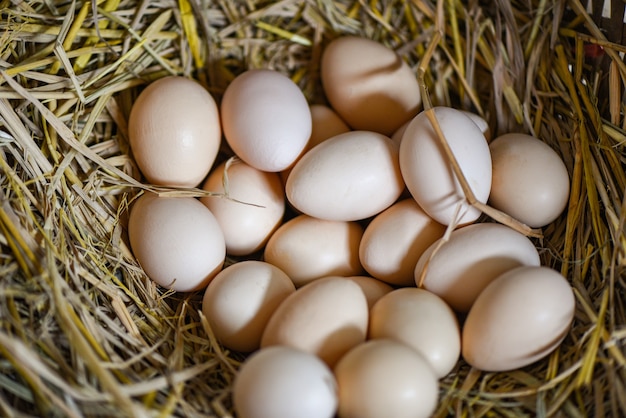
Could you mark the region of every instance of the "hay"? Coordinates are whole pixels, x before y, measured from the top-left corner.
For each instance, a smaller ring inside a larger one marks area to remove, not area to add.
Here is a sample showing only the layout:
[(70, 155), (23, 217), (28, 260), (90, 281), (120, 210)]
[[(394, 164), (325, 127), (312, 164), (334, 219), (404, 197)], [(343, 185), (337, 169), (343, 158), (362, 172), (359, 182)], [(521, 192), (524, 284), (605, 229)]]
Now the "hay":
[[(437, 416), (626, 416), (626, 318), (624, 296), (626, 177), (624, 168), (626, 129), (623, 95), (626, 76), (621, 35), (623, 10), (614, 10), (609, 20), (593, 19), (578, 0), (551, 2), (545, 0), (476, 2), (413, 0), (332, 1), (322, 0), (265, 2), (100, 0), (89, 2), (26, 2), (1, 1), (0, 40), (0, 416), (228, 416), (232, 413), (229, 389), (242, 356), (219, 347), (199, 312), (201, 295), (165, 293), (148, 280), (133, 259), (126, 242), (125, 225), (129, 203), (142, 188), (172, 194), (199, 195), (199, 190), (169, 190), (142, 184), (128, 148), (126, 122), (134, 98), (147, 82), (171, 73), (199, 79), (218, 100), (229, 82), (246, 68), (273, 68), (291, 76), (312, 103), (323, 101), (318, 72), (321, 49), (331, 38), (348, 33), (375, 39), (396, 50), (416, 70), (438, 28), (443, 38), (425, 63), (424, 77), (433, 103), (471, 109), (487, 117), (493, 132), (522, 131), (539, 136), (562, 156), (573, 179), (568, 210), (536, 240), (544, 264), (560, 270), (574, 287), (577, 303), (575, 322), (565, 341), (550, 357), (519, 371), (483, 374), (461, 362), (443, 382)], [(601, 10), (595, 0), (589, 10)]]

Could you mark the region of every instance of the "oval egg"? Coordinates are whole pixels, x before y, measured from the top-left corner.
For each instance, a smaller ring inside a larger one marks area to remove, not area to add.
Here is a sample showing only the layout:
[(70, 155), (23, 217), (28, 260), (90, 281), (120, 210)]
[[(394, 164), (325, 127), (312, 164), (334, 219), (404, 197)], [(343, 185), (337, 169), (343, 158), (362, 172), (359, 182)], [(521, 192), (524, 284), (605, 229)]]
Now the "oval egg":
[(324, 276), (348, 276), (359, 275), (363, 270), (359, 261), (358, 250), (363, 231), (362, 227), (358, 224), (353, 222), (331, 221), (322, 220), (305, 215), (299, 215), (280, 226), (268, 241), (264, 253), (264, 260), (278, 267), (286, 273), (298, 287)]
[(448, 240), (441, 245), (441, 239), (433, 243), (421, 256), (415, 268), (415, 283), (439, 296), (458, 312), (467, 312), (483, 289), (493, 280), (501, 274), (516, 267), (525, 265), (532, 266), (539, 266), (540, 260), (536, 247), (526, 236), (504, 225), (492, 223), (477, 223), (452, 231)]
[[(473, 222), (480, 216), (481, 212), (468, 204), (463, 191), (439, 142), (426, 112), (421, 112), (410, 123), (403, 135), (400, 146), (400, 168), (408, 190), (423, 210), (436, 221), (445, 225), (453, 223), (466, 224)], [(484, 135), (475, 123), (461, 111), (447, 107), (436, 107), (433, 111), (449, 146), (477, 200), (486, 204), (490, 192), (492, 176), (491, 155)], [(457, 206), (460, 208), (456, 219)]]
[(416, 115), (421, 104), (420, 90), (415, 74), (403, 59), (392, 50), (379, 43), (369, 39), (353, 36), (345, 36), (332, 40), (323, 51), (321, 62), (321, 79), (324, 91), (332, 107), (353, 129), (378, 132), (389, 136), (404, 123)]
[(339, 391), (338, 418), (378, 418), (383, 417), (406, 418), (426, 418), (432, 415), (437, 405), (439, 388), (437, 379), (429, 364), (419, 353), (400, 343), (389, 340), (372, 340), (355, 347), (340, 360), (334, 370)]
[(564, 277), (554, 270), (546, 267), (532, 267), (526, 266), (517, 268), (503, 274), (490, 283), (477, 298), (465, 321), (462, 337), (463, 344), (462, 355), (470, 365), (484, 371), (504, 371), (518, 369), (531, 364), (553, 352), (565, 337), (574, 318), (575, 300), (572, 289)]
[(208, 209), (196, 199), (187, 197), (160, 197), (151, 193), (144, 193), (132, 206), (128, 223), (128, 230), (130, 245), (134, 255), (150, 279), (162, 286), (175, 291), (185, 292), (203, 289), (220, 270), (225, 260), (225, 243), (223, 234), (216, 219)]
[(262, 336), (261, 347), (283, 345), (303, 350), (318, 356), (331, 367), (351, 348), (365, 341), (368, 321), (368, 306), (364, 293), (356, 282), (340, 277), (329, 277), (319, 279), (304, 286), (289, 296), (280, 305), (271, 317)]
[(243, 418), (334, 418), (338, 402), (336, 381), (332, 372), (320, 359), (309, 353), (283, 346), (276, 346), (263, 349), (255, 353), (244, 362), (234, 379), (232, 390), (234, 408), (238, 417)]
[(364, 219), (375, 215), (393, 204), (403, 191), (404, 187), (398, 161), (398, 148), (388, 137), (374, 132), (360, 131), (352, 131), (328, 139), (306, 153), (293, 169), (287, 180), (286, 187), (286, 195), (288, 200), (298, 211), (317, 218), (338, 221), (352, 221)]
[(311, 134), (311, 115), (307, 101), (299, 87), (290, 79), (277, 71), (267, 70), (248, 70), (235, 78), (229, 85), (224, 93), (221, 105), (222, 124), (225, 138), (235, 154), (248, 164), (262, 171), (279, 172), (290, 166), (302, 152)]
[(493, 206), (531, 227), (539, 228), (547, 225), (556, 219), (567, 206), (570, 186), (568, 170), (560, 157), (550, 146), (538, 139), (529, 135), (518, 133), (512, 133), (503, 135), (495, 139), (490, 145), (493, 164), (493, 180), (491, 194), (489, 200)]
[(254, 168), (240, 160), (236, 159), (221, 164), (213, 170), (203, 185), (204, 190), (220, 194), (225, 193), (224, 184), (224, 178), (226, 178), (228, 190), (227, 196), (209, 196), (203, 197), (199, 200), (208, 207), (217, 219), (225, 237), (227, 254), (238, 256), (248, 255), (262, 248), (273, 232), (281, 224), (285, 208), (285, 198), (280, 176), (276, 173), (264, 172)]
[(391, 339), (407, 345), (417, 351), (428, 361), (438, 378), (446, 376), (455, 366), (459, 358), (461, 350), (461, 339), (459, 325), (454, 312), (443, 300), (434, 294), (423, 289), (409, 288), (401, 288), (393, 291), (381, 297), (371, 310), (368, 337), (372, 339)]
[(183, 77), (171, 76), (154, 81), (144, 89), (133, 104), (128, 121), (128, 133), (130, 146), (135, 160), (141, 171), (148, 181), (153, 184), (175, 187), (195, 187), (202, 181), (209, 171), (215, 160), (220, 146), (221, 130), (218, 108), (212, 96), (197, 82)]
[(247, 260), (230, 265), (217, 274), (207, 287), (203, 297), (202, 310), (214, 334), (221, 343), (228, 348), (242, 352), (250, 352), (259, 348), (262, 334), (269, 319), (275, 310), (284, 299), (295, 291), (295, 287), (289, 277), (277, 267), (265, 262), (253, 260)]
[(359, 256), (362, 265), (369, 274), (378, 279), (394, 285), (405, 286), (414, 286), (414, 269), (422, 253), (435, 241), (443, 236), (446, 228), (425, 214), (413, 198), (409, 198), (396, 203), (375, 217), (366, 228), (360, 243)]

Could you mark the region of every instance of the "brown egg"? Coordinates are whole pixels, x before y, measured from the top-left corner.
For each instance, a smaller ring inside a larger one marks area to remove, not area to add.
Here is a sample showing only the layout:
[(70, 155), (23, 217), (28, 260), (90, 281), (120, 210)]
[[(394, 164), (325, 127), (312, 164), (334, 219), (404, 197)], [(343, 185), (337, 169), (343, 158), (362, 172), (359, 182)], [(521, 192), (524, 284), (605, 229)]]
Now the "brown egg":
[(529, 135), (516, 133), (502, 135), (489, 144), (493, 163), (493, 178), (491, 192), (489, 200), (492, 205), (524, 223), (532, 227), (538, 228), (547, 225), (556, 219), (563, 211), (567, 205), (569, 194), (569, 175), (565, 164), (556, 152), (545, 143)]
[(386, 283), (377, 279), (367, 276), (351, 276), (346, 279), (348, 279), (353, 281), (360, 286), (366, 298), (368, 305), (368, 309), (372, 310), (371, 309), (376, 302), (382, 297), (394, 289)]
[(421, 98), (416, 76), (409, 66), (392, 50), (379, 43), (369, 39), (352, 36), (345, 36), (333, 40), (324, 50), (321, 63), (321, 78), (325, 94), (334, 110), (355, 130), (365, 130), (377, 132), (389, 136), (403, 124), (417, 114), (421, 104)]
[(199, 290), (205, 287), (220, 270), (225, 260), (225, 244), (223, 234), (215, 218), (209, 210), (196, 199), (185, 197), (160, 197), (151, 193), (145, 193), (132, 206), (128, 223), (128, 231), (131, 248), (139, 263), (150, 278), (163, 287), (177, 291), (184, 292)]
[(221, 137), (221, 129), (217, 105), (211, 95), (197, 82), (181, 77), (170, 76), (157, 80), (144, 89), (133, 105), (128, 122), (128, 132), (130, 145), (135, 159), (142, 173), (150, 183), (168, 186), (195, 187), (204, 179), (214, 162), (220, 145)]
[(202, 310), (208, 321), (214, 334), (224, 346), (237, 351), (250, 352), (259, 348), (262, 334), (269, 319), (275, 310), (284, 299), (295, 291), (295, 287), (287, 275), (275, 266), (261, 261), (249, 260), (233, 264), (221, 271), (209, 284), (203, 297)]
[(445, 231), (446, 227), (429, 217), (411, 197), (396, 203), (375, 217), (365, 229), (359, 248), (359, 255), (362, 265), (369, 274), (378, 279), (394, 285), (405, 286), (411, 286), (415, 285), (414, 274), (415, 267), (423, 252), (435, 241), (442, 237)]
[(351, 348), (365, 341), (368, 321), (368, 306), (364, 293), (355, 282), (342, 277), (329, 277), (319, 279), (304, 286), (286, 298), (279, 306), (271, 317), (262, 336), (261, 347), (283, 345), (303, 350), (318, 356), (331, 367)]
[(428, 418), (436, 409), (438, 397), (438, 381), (426, 359), (417, 352), (401, 343), (390, 340), (372, 340), (358, 346), (351, 350), (339, 361), (334, 370), (339, 390), (339, 399), (338, 418), (379, 418), (383, 417), (406, 418)]
[(465, 321), (462, 336), (462, 355), (470, 365), (484, 371), (506, 371), (520, 368), (531, 364), (553, 352), (565, 337), (574, 318), (575, 300), (572, 289), (564, 277), (554, 270), (544, 267), (525, 266), (517, 268), (501, 275), (487, 286), (476, 300)]
[(446, 376), (455, 366), (459, 358), (461, 350), (461, 344), (459, 324), (453, 311), (443, 300), (434, 294), (423, 289), (411, 288), (403, 288), (392, 291), (380, 298), (370, 311), (369, 338), (374, 339), (386, 338), (403, 343), (420, 353), (430, 364), (438, 378)]
[(539, 266), (540, 260), (536, 247), (526, 236), (504, 225), (492, 223), (477, 223), (452, 231), (448, 240), (442, 245), (443, 238), (433, 243), (421, 256), (415, 268), (415, 283), (439, 296), (457, 312), (467, 312), (483, 289), (493, 280), (501, 274), (516, 267), (527, 265)]
[(284, 271), (298, 287), (324, 276), (349, 276), (362, 274), (362, 269), (358, 255), (359, 244), (364, 230), (359, 224), (354, 222), (328, 221), (315, 218), (305, 215), (300, 215), (281, 225), (268, 241), (264, 253), (264, 260), (275, 265)]
[(224, 186), (224, 175), (228, 183), (228, 197), (220, 196), (208, 196), (199, 200), (208, 207), (217, 219), (225, 237), (227, 254), (238, 256), (248, 255), (262, 248), (276, 228), (281, 224), (285, 209), (285, 199), (280, 176), (276, 173), (264, 172), (254, 168), (240, 160), (234, 160), (225, 172), (226, 163), (221, 164), (213, 170), (203, 185), (204, 190), (220, 194), (225, 193)]

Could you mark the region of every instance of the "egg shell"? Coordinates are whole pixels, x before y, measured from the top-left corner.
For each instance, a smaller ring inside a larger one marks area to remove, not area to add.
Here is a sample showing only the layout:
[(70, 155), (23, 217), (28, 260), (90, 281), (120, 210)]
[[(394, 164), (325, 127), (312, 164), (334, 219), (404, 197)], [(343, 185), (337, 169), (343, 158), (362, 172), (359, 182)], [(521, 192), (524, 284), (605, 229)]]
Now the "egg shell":
[(240, 160), (234, 159), (223, 163), (216, 167), (203, 184), (203, 189), (220, 194), (226, 193), (224, 186), (224, 176), (226, 176), (228, 186), (227, 197), (218, 195), (203, 197), (199, 200), (208, 207), (214, 215), (224, 233), (227, 253), (236, 256), (248, 255), (262, 248), (274, 231), (281, 224), (285, 210), (285, 197), (280, 176), (276, 173), (264, 172), (254, 168)]
[(347, 276), (360, 275), (363, 271), (358, 254), (359, 244), (363, 234), (363, 228), (356, 222), (331, 221), (323, 220), (304, 215), (299, 215), (280, 226), (271, 237), (267, 243), (264, 253), (264, 260), (278, 267), (286, 273), (298, 287), (324, 276)]
[(354, 281), (339, 277), (328, 277), (319, 279), (300, 288), (282, 302), (271, 317), (262, 336), (261, 347), (284, 345), (310, 352), (318, 356), (331, 367), (351, 348), (365, 341), (368, 322), (368, 306), (364, 293)]
[(568, 203), (570, 186), (568, 170), (559, 155), (548, 145), (539, 139), (529, 135), (518, 133), (510, 133), (498, 137), (490, 144), (493, 166), (493, 181), (489, 204), (533, 228), (539, 228), (547, 225), (554, 221), (563, 211)]
[(380, 43), (369, 39), (352, 36), (344, 36), (331, 41), (324, 50), (321, 59), (321, 79), (324, 91), (333, 109), (355, 130), (367, 130), (390, 135), (404, 123), (418, 113), (421, 103), (420, 91), (415, 74), (403, 59), (392, 50)]
[(351, 276), (346, 278), (351, 280), (358, 284), (363, 292), (366, 298), (368, 306), (368, 310), (371, 310), (372, 306), (383, 296), (393, 290), (391, 286), (384, 282), (368, 276)]
[(411, 288), (402, 288), (393, 291), (380, 298), (371, 310), (368, 337), (372, 339), (391, 339), (407, 345), (418, 352), (428, 361), (438, 378), (446, 376), (455, 366), (459, 358), (461, 350), (461, 338), (459, 325), (454, 312), (443, 300), (434, 294), (423, 289)]
[[(419, 205), (427, 214), (440, 223), (447, 225), (455, 222), (462, 225), (474, 222), (482, 212), (468, 204), (463, 191), (429, 120), (426, 112), (422, 112), (411, 121), (404, 134), (400, 146), (400, 167), (406, 186)], [(477, 200), (486, 204), (490, 192), (492, 176), (491, 156), (485, 137), (475, 123), (461, 111), (447, 107), (435, 107), (434, 111), (444, 136), (464, 175)], [(460, 209), (457, 220), (455, 214), (460, 204)]]
[(265, 262), (253, 260), (246, 260), (231, 265), (220, 271), (209, 284), (204, 294), (202, 305), (202, 310), (214, 334), (223, 345), (233, 350), (244, 352), (250, 352), (259, 348), (262, 334), (269, 319), (275, 310), (284, 299), (295, 291), (295, 287), (289, 277), (277, 267)]
[(479, 223), (462, 227), (452, 232), (447, 242), (440, 246), (442, 239), (435, 242), (422, 254), (415, 268), (415, 283), (439, 296), (455, 310), (459, 312), (467, 312), (483, 289), (498, 276), (507, 271), (520, 266), (540, 266), (540, 259), (536, 247), (526, 236), (504, 225), (492, 223)]
[(181, 292), (193, 291), (203, 289), (222, 268), (225, 258), (225, 243), (223, 234), (216, 219), (208, 209), (196, 199), (187, 197), (160, 197), (151, 193), (146, 193), (135, 201), (131, 210), (128, 223), (128, 231), (131, 248), (137, 260), (149, 278), (163, 287)]
[(322, 219), (341, 221), (355, 221), (374, 216), (394, 203), (403, 191), (404, 187), (398, 160), (398, 148), (387, 136), (367, 131), (352, 131), (328, 139), (307, 152), (293, 169), (286, 182), (286, 196), (290, 203), (298, 210), (305, 214)]
[(197, 82), (183, 77), (171, 76), (154, 81), (141, 92), (132, 106), (128, 122), (129, 141), (135, 161), (148, 182), (159, 185), (175, 187), (195, 187), (205, 178), (216, 158), (220, 146), (221, 136), (221, 128), (218, 108), (212, 96)]
[(304, 149), (296, 161), (288, 168), (280, 172), (284, 184), (295, 164), (304, 154), (317, 145), (327, 139), (340, 134), (351, 131), (349, 127), (337, 114), (334, 110), (327, 106), (318, 104), (312, 104), (310, 109), (312, 120), (312, 130), (311, 135)]
[(339, 390), (339, 399), (338, 418), (378, 418), (383, 417), (406, 418), (426, 418), (432, 415), (437, 405), (438, 397), (438, 381), (428, 362), (417, 352), (402, 344), (389, 340), (373, 340), (357, 346), (343, 357), (336, 366), (334, 371)]
[(413, 199), (409, 198), (396, 203), (375, 217), (366, 228), (360, 243), (359, 256), (362, 265), (369, 274), (378, 279), (394, 285), (403, 286), (411, 286), (415, 285), (414, 274), (415, 267), (422, 253), (435, 241), (442, 237), (446, 228), (428, 216)]
[(338, 400), (336, 380), (329, 367), (314, 355), (288, 347), (278, 346), (263, 349), (250, 356), (242, 365), (233, 382), (233, 403), (238, 418), (331, 418), (335, 416)]
[(299, 87), (286, 76), (276, 71), (260, 70), (249, 70), (237, 76), (225, 90), (221, 105), (222, 124), (226, 140), (236, 155), (250, 165), (262, 171), (277, 172), (284, 170), (294, 162), (303, 150), (311, 134), (311, 115), (307, 101)]
[(478, 297), (467, 317), (464, 325), (462, 337), (462, 355), (470, 365), (484, 371), (504, 371), (518, 369), (531, 364), (553, 352), (565, 337), (573, 320), (575, 308), (575, 298), (569, 283), (557, 272), (547, 267), (524, 266), (512, 270), (501, 275), (488, 285)]

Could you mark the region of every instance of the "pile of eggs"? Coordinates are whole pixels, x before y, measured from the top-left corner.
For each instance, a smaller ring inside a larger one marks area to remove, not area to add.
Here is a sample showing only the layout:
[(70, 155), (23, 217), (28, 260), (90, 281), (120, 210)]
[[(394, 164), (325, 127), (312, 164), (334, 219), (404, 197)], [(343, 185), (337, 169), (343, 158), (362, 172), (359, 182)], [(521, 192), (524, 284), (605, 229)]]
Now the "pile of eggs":
[[(226, 348), (250, 354), (233, 382), (233, 403), (239, 417), (427, 417), (437, 408), (438, 381), (456, 368), (460, 357), (478, 370), (503, 371), (524, 367), (551, 353), (565, 337), (573, 319), (575, 303), (570, 285), (558, 272), (541, 265), (537, 249), (529, 238), (503, 224), (477, 221), (481, 212), (469, 204), (425, 112), (420, 112), (420, 92), (414, 73), (394, 52), (371, 40), (348, 36), (331, 41), (322, 55), (321, 78), (329, 105), (310, 105), (294, 82), (272, 70), (250, 70), (236, 77), (225, 91), (220, 107), (202, 86), (183, 77), (167, 77), (151, 83), (136, 100), (129, 117), (129, 140), (136, 161), (148, 183), (183, 188), (199, 187), (211, 193), (202, 197), (162, 197), (146, 192), (133, 203), (129, 219), (129, 240), (133, 253), (149, 277), (164, 288), (182, 292), (205, 290), (202, 309), (215, 336)], [(561, 159), (547, 144), (526, 134), (512, 133), (490, 140), (487, 124), (479, 116), (447, 107), (433, 109), (442, 132), (476, 198), (535, 228), (556, 220), (568, 202), (569, 176)], [(223, 135), (236, 157), (216, 165)], [(240, 261), (224, 267), (227, 254)], [(288, 204), (294, 216), (285, 215)]]

